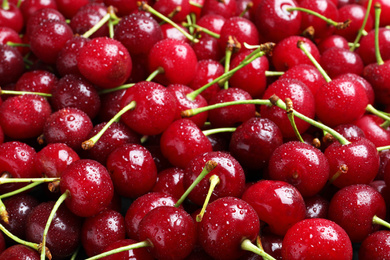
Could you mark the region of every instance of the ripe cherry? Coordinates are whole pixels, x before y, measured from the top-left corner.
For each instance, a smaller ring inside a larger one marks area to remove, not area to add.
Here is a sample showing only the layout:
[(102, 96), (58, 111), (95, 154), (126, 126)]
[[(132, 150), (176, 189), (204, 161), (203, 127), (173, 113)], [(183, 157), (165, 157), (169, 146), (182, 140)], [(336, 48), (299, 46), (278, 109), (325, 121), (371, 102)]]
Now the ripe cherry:
[(4, 2), (2, 8), (0, 8), (0, 26), (6, 26), (14, 30), (19, 33), (22, 29), (24, 24), (24, 21), (22, 13), (18, 7), (12, 3), (5, 2), (7, 3), (5, 5)]
[[(70, 24), (69, 24), (75, 34), (83, 35), (85, 33), (101, 20), (107, 13), (107, 7), (102, 3), (89, 3), (81, 7), (71, 19)], [(107, 24), (102, 26), (95, 32), (89, 37), (93, 38), (100, 37), (105, 37), (109, 35), (109, 30)]]
[(72, 18), (77, 12), (80, 8), (88, 4), (90, 2), (87, 0), (58, 0), (54, 1), (56, 2), (58, 10), (67, 18)]
[(315, 195), (315, 196), (307, 198), (305, 198), (306, 212), (306, 217), (307, 219), (312, 218), (327, 218), (328, 216), (329, 205), (329, 201), (320, 195)]
[(205, 1), (203, 6), (202, 9), (201, 16), (208, 15), (219, 15), (227, 19), (235, 15), (236, 13), (237, 6), (236, 1), (231, 0), (227, 0), (222, 3), (217, 0), (208, 0), (210, 1)]
[(359, 253), (358, 255), (360, 260), (379, 259), (385, 259), (389, 257), (390, 257), (390, 232), (386, 230), (382, 230), (373, 233), (368, 236), (362, 243), (359, 249)]
[(171, 17), (171, 20), (176, 23), (180, 23), (186, 20), (186, 16), (190, 14), (191, 6), (189, 2), (188, 1), (180, 0), (163, 0), (154, 3), (153, 6), (154, 9), (163, 15)]
[(364, 132), (366, 138), (369, 140), (377, 147), (385, 146), (390, 144), (390, 132), (388, 128), (384, 129), (386, 128), (381, 127), (381, 125), (384, 121), (384, 120), (375, 115), (369, 114), (367, 114), (362, 117), (353, 123), (357, 126)]
[(5, 260), (24, 259), (38, 260), (41, 258), (40, 257), (39, 253), (35, 250), (29, 247), (19, 244), (17, 245), (11, 246), (4, 251), (0, 254), (0, 258)]
[(327, 37), (321, 40), (318, 44), (318, 48), (320, 52), (321, 53), (322, 53), (328, 49), (333, 48), (331, 47), (336, 47), (340, 48), (349, 49), (348, 42), (344, 37), (337, 35), (333, 34), (333, 35)]
[(22, 11), (23, 15), (25, 21), (29, 21), (29, 18), (38, 10), (46, 8), (57, 9), (57, 5), (55, 0), (24, 0), (20, 6), (20, 10)]
[[(357, 48), (357, 52), (362, 59), (365, 65), (371, 64), (376, 62), (375, 49), (375, 30), (371, 30), (367, 35), (363, 37), (359, 43), (360, 45), (358, 50)], [(386, 28), (379, 28), (378, 34), (379, 46), (379, 50), (383, 59), (386, 60), (390, 59), (389, 37), (390, 33), (390, 29)], [(381, 17), (383, 16), (382, 12), (384, 11), (382, 7)]]
[(57, 9), (49, 8), (42, 8), (33, 13), (32, 14), (26, 23), (26, 35), (28, 39), (30, 38), (32, 31), (42, 23), (45, 21), (50, 20), (54, 20), (61, 21), (65, 22), (65, 18), (62, 13), (60, 13)]
[(177, 199), (181, 199), (180, 198), (184, 193), (185, 192), (183, 182), (184, 174), (184, 170), (180, 168), (175, 167), (173, 168), (169, 168), (162, 171), (158, 173), (156, 183), (152, 190), (154, 192), (161, 192), (169, 195)]
[(22, 74), (20, 78), (17, 81), (15, 85), (15, 90), (20, 91), (38, 92), (51, 94), (52, 90), (57, 83), (58, 80), (56, 76), (52, 73), (48, 71), (42, 70), (32, 70), (34, 71), (29, 71)]
[(23, 57), (17, 49), (7, 45), (0, 45), (0, 82), (1, 86), (8, 85), (6, 84), (14, 83), (17, 81), (24, 71), (24, 66)]

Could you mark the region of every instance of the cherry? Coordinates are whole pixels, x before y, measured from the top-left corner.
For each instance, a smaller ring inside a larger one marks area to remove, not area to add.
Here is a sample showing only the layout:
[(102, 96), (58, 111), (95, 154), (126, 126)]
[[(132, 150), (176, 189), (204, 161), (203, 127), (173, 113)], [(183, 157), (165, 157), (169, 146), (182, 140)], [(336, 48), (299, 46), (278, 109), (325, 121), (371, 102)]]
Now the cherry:
[[(136, 12), (138, 7), (137, 5), (137, 1), (133, 0), (132, 1), (120, 0), (105, 0), (103, 1), (106, 6), (112, 6), (116, 9), (116, 13), (118, 16), (122, 16), (122, 18), (125, 16), (135, 12), (135, 10)], [(145, 1), (148, 2), (150, 5), (150, 1)]]
[(72, 18), (77, 12), (80, 8), (88, 4), (90, 2), (87, 0), (58, 0), (54, 1), (56, 2), (58, 10), (67, 18)]
[(218, 0), (209, 0), (204, 2), (202, 9), (201, 16), (210, 15), (219, 15), (227, 19), (235, 15), (236, 13), (237, 6), (236, 1), (231, 0), (227, 0), (223, 2), (219, 2)]
[(121, 116), (121, 120), (132, 130), (143, 135), (154, 135), (162, 133), (171, 124), (175, 117), (177, 108), (176, 101), (170, 91), (160, 84), (152, 82), (142, 81), (144, 82), (139, 82), (132, 87), (126, 90), (121, 100), (121, 108), (123, 108), (135, 100), (135, 108), (127, 112)]
[(126, 233), (128, 237), (134, 239), (138, 239), (138, 235), (139, 225), (141, 221), (148, 212), (157, 207), (164, 206), (174, 206), (178, 200), (167, 194), (159, 192), (151, 192), (137, 198), (130, 206), (127, 210), (125, 217), (125, 223)]
[[(205, 28), (217, 34), (220, 34), (222, 28), (226, 20), (223, 16), (215, 14), (205, 14), (200, 17), (201, 18), (197, 21), (197, 25), (203, 28)], [(207, 34), (201, 31), (200, 32), (201, 39), (202, 38), (206, 36), (207, 36)]]
[[(290, 184), (282, 181), (262, 180), (248, 187), (242, 196), (242, 199), (250, 204), (256, 211), (260, 220), (266, 222), (269, 226), (271, 232), (277, 235), (284, 236), (290, 227), (296, 223), (304, 219), (306, 215), (306, 207), (302, 196), (296, 188)], [(259, 198), (263, 198), (260, 201)]]
[[(374, 0), (373, 3), (373, 4), (378, 3), (380, 4), (382, 9), (383, 15), (381, 15), (380, 20), (380, 26), (382, 27), (388, 25), (390, 21), (389, 18), (390, 5), (387, 1), (381, 0)], [(360, 3), (365, 7), (367, 8), (368, 4), (368, 2), (369, 1), (365, 0)], [(371, 8), (370, 12), (373, 17), (375, 13), (375, 12), (374, 8)]]
[(57, 9), (57, 5), (55, 0), (24, 0), (20, 6), (20, 10), (22, 11), (23, 15), (25, 21), (29, 21), (29, 18), (38, 10), (46, 8)]
[(168, 17), (170, 17), (173, 22), (178, 23), (182, 22), (186, 20), (186, 16), (190, 14), (191, 5), (190, 5), (189, 1), (179, 0), (160, 0), (162, 1), (158, 1), (153, 4), (153, 8), (160, 13)]
[[(152, 260), (154, 259), (152, 255), (148, 252), (146, 248), (136, 248), (138, 249), (134, 249), (114, 254), (110, 256), (107, 256), (101, 259), (108, 260), (126, 260), (130, 259), (135, 260)], [(103, 252), (107, 252), (114, 249), (134, 244), (138, 242), (138, 241), (130, 239), (122, 239), (115, 242), (114, 242), (107, 246), (103, 251)]]
[(320, 192), (326, 184), (329, 177), (329, 164), (324, 154), (319, 150), (311, 145), (296, 141), (288, 142), (276, 148), (271, 157), (269, 163), (269, 175), (271, 179), (283, 181), (287, 182), (295, 186), (299, 191), (303, 197), (310, 197)]
[(383, 230), (382, 231), (378, 231), (371, 234), (364, 240), (360, 246), (358, 255), (360, 260), (377, 259), (385, 259), (389, 257), (390, 257), (390, 232), (386, 230), (387, 231)]
[(29, 247), (19, 244), (7, 248), (7, 249), (0, 254), (0, 258), (5, 260), (24, 259), (34, 260), (38, 260), (41, 258), (40, 257), (39, 253), (35, 250)]
[(320, 61), (320, 54), (316, 45), (306, 38), (299, 36), (289, 36), (291, 37), (284, 38), (278, 43), (276, 45), (274, 49), (273, 48), (272, 62), (276, 69), (280, 71), (285, 71), (297, 65), (302, 64), (307, 64), (312, 65), (312, 63), (303, 51), (297, 49), (297, 43), (303, 41), (307, 50), (312, 54), (316, 61)]
[(369, 185), (358, 184), (345, 187), (338, 191), (332, 198), (330, 202), (328, 215), (329, 219), (335, 222), (343, 228), (347, 233), (352, 242), (361, 242), (371, 233), (378, 230), (380, 226), (373, 222), (373, 217), (376, 216), (382, 219), (384, 219), (386, 215), (386, 204), (381, 194)]
[[(362, 38), (360, 42), (360, 46), (357, 50), (357, 52), (363, 61), (365, 65), (371, 64), (376, 62), (375, 49), (375, 30), (371, 30), (367, 35)], [(389, 37), (390, 33), (390, 29), (386, 28), (379, 28), (378, 36), (379, 38), (379, 50), (383, 59), (386, 60), (390, 59)], [(381, 13), (384, 11), (382, 9)], [(383, 17), (383, 15), (380, 16)]]
[[(3, 44), (7, 44), (8, 42), (20, 44), (22, 43), (22, 40), (18, 33), (14, 30), (13, 29), (6, 26), (0, 26), (0, 43)], [(21, 53), (23, 49), (22, 48), (18, 48)]]
[(308, 258), (309, 259), (317, 259), (321, 258), (328, 259), (339, 259), (341, 260), (352, 259), (353, 252), (352, 248), (352, 244), (346, 232), (337, 224), (327, 219), (315, 218), (317, 219), (309, 219), (303, 220), (297, 223), (289, 229), (283, 240), (282, 247), (282, 257), (287, 260)]
[(388, 61), (370, 64), (364, 67), (363, 72), (363, 77), (370, 83), (374, 90), (375, 94), (375, 102), (386, 105), (390, 104), (390, 97), (388, 85), (388, 80), (390, 77), (389, 69), (390, 67), (390, 59)]
[(132, 67), (132, 61), (130, 55), (125, 47), (119, 42), (113, 39), (104, 37), (97, 37), (88, 42), (80, 51), (77, 60), (77, 65), (82, 75), (88, 79), (91, 82), (102, 88), (109, 89), (122, 85), (127, 80), (131, 73)]
[(351, 140), (352, 141), (357, 139), (355, 138), (365, 138), (366, 136), (364, 132), (361, 128), (354, 124), (342, 124), (337, 126), (333, 129), (336, 131), (346, 138), (347, 140)]
[(124, 144), (109, 154), (107, 161), (107, 169), (110, 173), (116, 192), (123, 197), (136, 198), (152, 190), (157, 178), (157, 170), (151, 154), (145, 147), (137, 144)]
[(122, 98), (126, 91), (126, 89), (122, 89), (124, 90), (119, 90), (100, 95), (101, 104), (100, 109), (98, 116), (99, 121), (102, 122), (111, 120), (121, 109), (121, 107), (120, 103)]
[(231, 137), (229, 148), (229, 150), (234, 157), (239, 161), (242, 166), (252, 169), (260, 169), (268, 165), (268, 162), (275, 149), (283, 143), (282, 133), (276, 124), (267, 118), (261, 118), (255, 117), (246, 121), (238, 127)]
[(237, 259), (245, 253), (245, 251), (241, 249), (241, 245), (244, 240), (254, 241), (259, 233), (260, 227), (260, 222), (255, 210), (246, 202), (240, 199), (232, 197), (225, 197), (214, 201), (208, 205), (207, 210), (202, 221), (198, 225), (198, 238), (201, 245), (204, 250), (215, 259)]
[(353, 123), (357, 126), (364, 132), (366, 138), (372, 142), (376, 147), (387, 146), (390, 142), (390, 131), (386, 128), (385, 130), (381, 125), (384, 121), (384, 120), (375, 115), (373, 115), (367, 114), (369, 115), (365, 115)]
[(189, 44), (175, 39), (163, 39), (155, 44), (151, 49), (148, 58), (148, 67), (151, 72), (161, 68), (164, 72), (155, 78), (155, 80), (165, 85), (172, 84), (189, 84), (195, 76), (197, 64), (197, 58), (195, 53)]
[(290, 12), (285, 9), (292, 7), (296, 7), (297, 5), (296, 1), (292, 0), (264, 0), (259, 3), (256, 10), (255, 23), (258, 29), (260, 34), (264, 37), (266, 41), (277, 42), (281, 41), (285, 38), (294, 35), (298, 34), (300, 28), (301, 22), (301, 13), (297, 11)]
[[(107, 7), (100, 3), (89, 3), (80, 8), (72, 18), (69, 24), (75, 34), (83, 35), (85, 33), (89, 30), (103, 18), (107, 13)], [(109, 35), (109, 30), (106, 24), (102, 26), (95, 32), (89, 37), (93, 38), (100, 37), (105, 37)]]
[(113, 210), (105, 210), (94, 216), (88, 217), (83, 223), (81, 230), (81, 242), (86, 253), (90, 257), (99, 254), (103, 252), (105, 248), (114, 242), (121, 240), (125, 238), (125, 223), (124, 218), (120, 213)]
[(45, 123), (51, 113), (51, 108), (49, 102), (43, 97), (36, 95), (21, 95), (19, 96), (12, 97), (4, 101), (0, 108), (0, 119), (2, 130), (6, 136), (16, 139), (24, 139), (37, 137), (42, 134)]
[(93, 216), (106, 208), (112, 200), (114, 189), (110, 176), (106, 168), (98, 162), (92, 160), (82, 159), (83, 160), (78, 160), (69, 165), (63, 172), (60, 183), (60, 187), (61, 193), (69, 192), (70, 196), (65, 201), (68, 208), (76, 215), (84, 217)]
[(41, 60), (47, 63), (51, 64), (55, 64), (57, 59), (58, 54), (68, 40), (70, 40), (73, 36), (72, 30), (65, 22), (57, 20), (46, 20), (32, 30), (30, 37), (30, 47), (32, 52)]
[[(261, 230), (261, 244), (265, 252), (266, 252), (273, 257), (278, 260), (282, 260), (282, 257), (281, 253), (283, 237), (272, 234), (267, 228)], [(248, 260), (254, 260), (258, 259), (260, 260), (260, 258), (248, 258)]]
[(352, 73), (347, 73), (339, 76), (338, 78), (341, 78), (353, 80), (354, 82), (360, 84), (365, 89), (368, 99), (368, 103), (370, 104), (374, 104), (375, 94), (373, 88), (369, 82), (362, 77)]
[(58, 80), (56, 76), (52, 73), (48, 71), (42, 70), (33, 70), (35, 71), (30, 71), (23, 73), (17, 81), (15, 85), (15, 90), (18, 91), (24, 91), (35, 92), (46, 93), (51, 94), (52, 90), (57, 83)]
[(17, 49), (7, 45), (0, 45), (0, 85), (3, 86), (11, 83), (15, 83), (24, 72), (24, 66), (23, 57)]
[(215, 175), (219, 177), (219, 182), (213, 191), (210, 200), (213, 201), (219, 198), (228, 196), (237, 197), (241, 196), (245, 187), (245, 174), (241, 166), (236, 159), (226, 152), (216, 152), (209, 152), (196, 156), (188, 163), (184, 173), (183, 184), (186, 191), (202, 171), (207, 161), (215, 161), (218, 165), (200, 181), (200, 183), (196, 185), (188, 196), (190, 201), (198, 205), (202, 205), (204, 202), (210, 186), (210, 177)]
[[(285, 78), (287, 79), (280, 79), (269, 85), (263, 95), (263, 99), (267, 99), (276, 94), (281, 99), (290, 98), (293, 103), (294, 110), (298, 111), (310, 118), (314, 118), (315, 107), (313, 95), (306, 85), (299, 80)], [(284, 137), (293, 137), (296, 136), (286, 113), (286, 111), (274, 106), (269, 107), (267, 106), (261, 106), (260, 110), (260, 114), (264, 117), (269, 119), (276, 123), (281, 131)], [(295, 119), (295, 123), (300, 133), (305, 132), (309, 128), (309, 124), (299, 119)]]
[(75, 150), (80, 150), (82, 142), (87, 139), (88, 134), (92, 130), (93, 126), (91, 120), (86, 113), (76, 108), (63, 108), (51, 114), (46, 121), (43, 130), (44, 140), (48, 143), (64, 143), (70, 147)]
[(325, 150), (325, 155), (328, 160), (330, 168), (330, 178), (337, 178), (331, 183), (340, 188), (355, 184), (369, 184), (375, 177), (379, 168), (379, 155), (373, 143), (367, 139), (363, 138), (359, 138), (351, 143), (342, 145), (336, 141)]
[(321, 53), (322, 53), (328, 49), (333, 48), (331, 47), (336, 47), (345, 49), (349, 49), (348, 42), (345, 38), (339, 35), (337, 35), (333, 34), (323, 39), (319, 42), (317, 46), (320, 52)]
[(65, 18), (62, 13), (60, 13), (57, 9), (49, 8), (42, 8), (33, 13), (32, 14), (28, 20), (26, 24), (26, 34), (27, 38), (30, 38), (32, 31), (36, 29), (35, 28), (40, 26), (40, 24), (48, 20), (54, 20), (61, 21), (65, 22)]
[(184, 193), (185, 192), (183, 182), (184, 174), (184, 170), (180, 168), (174, 167), (173, 168), (169, 168), (162, 171), (158, 173), (157, 178), (156, 184), (154, 186), (152, 190), (154, 192), (161, 192), (169, 195), (177, 199), (181, 199), (180, 198)]
[(61, 109), (71, 107), (76, 108), (84, 112), (92, 119), (96, 116), (99, 110), (100, 106), (100, 99), (97, 91), (95, 87), (82, 77), (70, 74), (65, 76), (60, 79), (52, 90), (52, 94), (51, 103), (54, 110), (57, 111)]
[(316, 194), (318, 195), (312, 196), (314, 197), (305, 198), (306, 212), (306, 219), (313, 218), (327, 218), (328, 216), (329, 205), (329, 201), (320, 195)]
[(24, 24), (24, 21), (22, 13), (20, 9), (15, 5), (11, 3), (4, 4), (4, 2), (2, 8), (0, 8), (0, 26), (6, 26), (14, 30), (19, 33), (22, 29)]

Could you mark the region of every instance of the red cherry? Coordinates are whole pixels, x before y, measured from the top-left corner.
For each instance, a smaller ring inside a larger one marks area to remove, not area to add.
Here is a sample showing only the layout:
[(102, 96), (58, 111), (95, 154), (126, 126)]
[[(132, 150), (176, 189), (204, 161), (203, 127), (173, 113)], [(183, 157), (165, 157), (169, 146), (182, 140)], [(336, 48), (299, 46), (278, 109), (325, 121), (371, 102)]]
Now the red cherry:
[(339, 76), (338, 78), (340, 78), (352, 80), (356, 83), (360, 84), (365, 90), (367, 95), (369, 104), (374, 104), (375, 94), (373, 88), (369, 82), (362, 77), (355, 74), (350, 73), (346, 73)]
[[(79, 9), (76, 13), (72, 18), (69, 24), (75, 34), (82, 35), (92, 28), (96, 24), (107, 14), (107, 7), (102, 3), (95, 3), (91, 2)], [(109, 30), (107, 24), (101, 26), (98, 30), (91, 35), (90, 38), (105, 37), (109, 35)]]
[[(154, 259), (152, 255), (148, 252), (146, 248), (139, 248), (131, 250), (130, 250), (118, 253), (102, 258), (102, 259), (107, 260), (126, 260), (130, 259), (135, 260), (152, 260)], [(111, 250), (137, 243), (138, 243), (138, 241), (130, 239), (122, 239), (115, 242), (114, 242), (107, 246), (103, 251), (103, 252), (107, 252)]]
[(0, 8), (0, 26), (6, 26), (14, 30), (19, 33), (22, 29), (24, 24), (24, 21), (22, 13), (19, 8), (15, 5), (11, 3), (7, 3), (8, 7), (6, 8)]
[[(163, 39), (169, 38), (185, 42), (189, 44), (192, 42), (184, 35), (184, 34), (171, 24), (166, 23), (160, 26), (162, 31), (163, 37)], [(189, 29), (181, 25), (178, 25), (181, 29), (187, 33), (189, 33)]]
[(384, 121), (384, 120), (375, 115), (373, 115), (367, 114), (369, 115), (365, 115), (353, 123), (357, 126), (364, 132), (366, 138), (372, 142), (376, 147), (387, 146), (390, 142), (390, 132), (388, 128), (384, 129), (384, 128), (380, 126)]
[(202, 8), (201, 16), (208, 15), (219, 15), (227, 19), (235, 15), (236, 13), (237, 6), (236, 1), (231, 0), (227, 0), (223, 2), (219, 2), (218, 0), (209, 0), (204, 2), (204, 4)]
[(322, 53), (328, 49), (333, 48), (331, 47), (336, 47), (345, 49), (349, 49), (348, 42), (344, 37), (337, 35), (331, 35), (321, 40), (318, 44), (318, 48), (320, 52), (321, 53)]
[(56, 2), (58, 10), (67, 18), (72, 18), (77, 12), (80, 8), (88, 4), (90, 2), (87, 0), (58, 0), (54, 1)]
[(180, 168), (175, 167), (173, 168), (169, 168), (162, 171), (158, 173), (156, 183), (152, 190), (154, 192), (161, 192), (169, 195), (177, 199), (181, 199), (180, 198), (184, 193), (185, 192), (183, 182), (184, 174), (184, 170)]
[[(390, 23), (389, 14), (390, 16), (390, 5), (388, 1), (384, 0), (374, 0), (372, 3), (373, 6), (375, 3), (379, 3), (381, 6), (382, 12), (381, 10), (380, 22), (379, 24), (382, 28)], [(368, 0), (364, 0), (360, 2), (363, 6), (367, 8), (368, 4)], [(373, 17), (375, 16), (375, 12), (374, 8), (371, 8), (370, 12)]]
[[(367, 35), (363, 37), (359, 43), (360, 45), (357, 52), (362, 59), (365, 65), (371, 64), (376, 62), (375, 49), (375, 30), (371, 30)], [(383, 60), (390, 60), (390, 39), (389, 37), (390, 33), (390, 29), (386, 28), (379, 28), (378, 31), (379, 49), (381, 56)], [(381, 13), (381, 17), (383, 17), (383, 6), (382, 4)]]
[(315, 196), (307, 198), (305, 198), (306, 212), (306, 217), (307, 219), (312, 218), (327, 218), (328, 216), (329, 205), (329, 201), (320, 195), (315, 195)]
[(390, 257), (390, 232), (386, 230), (381, 230), (383, 231), (378, 231), (371, 234), (364, 240), (360, 246), (358, 256), (360, 260), (379, 259), (385, 259)]
[(51, 94), (52, 90), (57, 83), (58, 79), (57, 78), (53, 73), (43, 70), (33, 70), (35, 71), (30, 71), (23, 73), (19, 79), (17, 81), (15, 85), (15, 90), (20, 91), (38, 92)]
[(20, 10), (22, 11), (23, 15), (25, 21), (29, 21), (29, 18), (38, 10), (46, 8), (57, 9), (56, 1), (54, 0), (24, 0), (20, 6)]
[(11, 83), (15, 83), (17, 81), (24, 71), (24, 66), (23, 57), (17, 49), (7, 45), (0, 45), (0, 85), (3, 86)]
[(65, 18), (62, 13), (60, 13), (57, 9), (49, 8), (43, 8), (36, 11), (31, 15), (26, 24), (26, 35), (28, 39), (30, 38), (32, 31), (42, 23), (48, 20), (54, 20), (61, 21), (65, 22)]
[[(190, 1), (180, 0), (160, 0), (162, 1), (158, 1), (153, 4), (153, 8), (160, 13), (166, 16), (168, 16), (174, 12), (174, 14), (171, 19), (173, 22), (178, 23), (182, 22), (186, 20), (186, 16), (190, 14), (191, 6), (189, 2)], [(180, 9), (175, 9), (178, 8)]]
[(0, 254), (0, 258), (5, 260), (24, 259), (39, 260), (40, 258), (40, 254), (35, 250), (29, 247), (19, 244), (17, 245), (11, 246), (4, 251)]
[(363, 71), (363, 76), (371, 85), (374, 90), (375, 94), (375, 101), (381, 104), (387, 105), (390, 104), (389, 82), (390, 76), (390, 60), (386, 60), (383, 64), (379, 65), (377, 63), (373, 63), (366, 66)]

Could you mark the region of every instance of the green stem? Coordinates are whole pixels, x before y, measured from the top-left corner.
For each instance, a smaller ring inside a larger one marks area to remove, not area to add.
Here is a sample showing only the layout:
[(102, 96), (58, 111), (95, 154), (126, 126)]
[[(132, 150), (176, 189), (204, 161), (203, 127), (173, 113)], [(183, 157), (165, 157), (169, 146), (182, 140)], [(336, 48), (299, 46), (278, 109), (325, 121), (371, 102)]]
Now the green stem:
[(151, 81), (158, 75), (164, 73), (164, 69), (161, 67), (159, 67), (149, 75), (145, 81)]
[(239, 14), (239, 17), (244, 17), (244, 15), (253, 7), (253, 3), (251, 0), (246, 6), (244, 10)]
[(31, 44), (21, 43), (17, 43), (9, 41), (5, 44), (12, 47), (28, 47), (29, 49), (30, 45)]
[(135, 101), (131, 101), (130, 103), (123, 108), (112, 118), (110, 120), (96, 135), (87, 140), (82, 143), (82, 147), (84, 150), (88, 150), (92, 148), (101, 137), (113, 123), (119, 121), (120, 117), (125, 113), (130, 110), (134, 109), (136, 105), (136, 103)]
[(234, 132), (236, 131), (236, 128), (234, 127), (228, 127), (224, 128), (219, 128), (206, 130), (202, 131), (205, 136), (209, 136), (210, 135), (219, 133)]
[(31, 183), (36, 182), (40, 183), (51, 182), (60, 181), (60, 178), (0, 178), (0, 184), (13, 183)]
[(70, 259), (71, 260), (76, 260), (77, 258), (78, 253), (80, 249), (80, 245), (77, 249), (72, 255)]
[(202, 8), (204, 6), (202, 5), (192, 1), (189, 1), (190, 5), (192, 5), (196, 7)]
[(275, 76), (280, 76), (284, 74), (286, 72), (280, 71), (265, 71), (265, 75), (266, 77)]
[(300, 7), (290, 7), (286, 9), (286, 10), (290, 12), (295, 11), (300, 11), (317, 17), (321, 19), (327, 23), (328, 25), (332, 25), (336, 27), (339, 27), (340, 25), (340, 23), (332, 20), (332, 19), (326, 17), (320, 14), (319, 13), (312, 10)]
[(23, 0), (18, 0), (17, 5), (16, 4), (17, 8), (20, 8), (21, 5)]
[(355, 40), (350, 48), (350, 52), (351, 50), (352, 52), (358, 47), (358, 43), (360, 40), (363, 34), (364, 29), (368, 20), (372, 3), (372, 0), (369, 0), (368, 3), (367, 8), (363, 22), (361, 28), (360, 28), (356, 37)]
[(70, 196), (70, 193), (67, 189), (58, 199), (54, 205), (52, 210), (49, 216), (44, 230), (43, 235), (41, 246), (41, 254), (40, 256), (41, 260), (45, 260), (46, 254), (46, 239), (49, 228), (54, 218), (54, 216), (63, 202)]
[(202, 171), (199, 175), (186, 191), (184, 193), (174, 206), (177, 207), (179, 207), (184, 201), (187, 197), (188, 195), (199, 182), (209, 173), (217, 166), (217, 163), (214, 161), (211, 160), (207, 161), (205, 166)]
[(319, 71), (324, 78), (325, 78), (326, 82), (330, 82), (331, 80), (331, 79), (327, 74), (325, 71), (318, 62), (313, 56), (307, 49), (305, 46), (303, 41), (298, 41), (298, 46), (307, 56), (313, 64)]
[(390, 117), (386, 114), (384, 112), (380, 111), (375, 108), (370, 104), (368, 104), (366, 108), (366, 112), (367, 111), (385, 120), (385, 121), (381, 126), (381, 127), (386, 129), (389, 126), (390, 122)]
[(390, 149), (390, 145), (386, 146), (378, 147), (376, 148), (378, 152), (379, 152)]
[(383, 65), (384, 63), (384, 62), (381, 56), (379, 45), (379, 24), (380, 20), (381, 6), (379, 3), (375, 3), (374, 5), (375, 13), (375, 53), (378, 66), (379, 65)]
[(293, 108), (289, 108), (286, 112), (287, 112), (287, 115), (292, 127), (295, 134), (300, 142), (304, 143), (304, 141), (296, 125), (294, 118)]
[(241, 245), (241, 249), (247, 251), (252, 252), (263, 257), (263, 259), (270, 260), (277, 260), (270, 255), (265, 252), (265, 251), (258, 247), (253, 244), (249, 239), (246, 239), (242, 241)]
[(97, 23), (90, 29), (82, 35), (82, 37), (87, 38), (88, 38), (94, 33), (102, 27), (106, 22), (110, 20), (112, 14), (108, 13), (104, 16), (103, 16), (101, 20)]
[[(235, 43), (230, 43), (230, 41), (229, 41), (226, 48), (225, 57), (224, 69), (224, 73), (228, 73), (230, 69), (230, 64), (232, 53), (233, 46), (229, 44), (233, 44)], [(225, 80), (223, 84), (224, 84), (224, 89), (228, 89), (229, 87), (229, 81), (227, 80)]]
[(109, 19), (108, 23), (109, 33), (109, 38), (113, 39), (114, 37), (114, 24), (112, 19)]
[(35, 243), (29, 242), (21, 239), (17, 237), (10, 232), (1, 224), (0, 225), (0, 230), (6, 235), (18, 244), (21, 244), (31, 248), (37, 251), (39, 250), (39, 245)]
[(0, 94), (3, 95), (5, 94), (10, 95), (26, 95), (24, 94), (38, 95), (44, 97), (52, 97), (52, 94), (39, 92), (20, 91), (10, 90), (6, 90), (0, 89)]
[(122, 247), (111, 250), (94, 256), (86, 259), (84, 260), (95, 260), (103, 258), (107, 256), (122, 252), (130, 250), (132, 250), (140, 248), (149, 247), (153, 245), (148, 241), (147, 240), (145, 241), (139, 242), (137, 243)]
[(188, 27), (190, 30), (190, 28), (194, 28), (198, 29), (198, 32), (203, 32), (217, 39), (221, 38), (220, 37), (220, 34), (214, 33), (216, 32), (211, 31), (208, 29), (200, 26), (196, 24), (184, 23), (183, 25), (184, 27)]
[(194, 33), (194, 27), (191, 25), (193, 25), (192, 18), (190, 14), (189, 13), (186, 17), (187, 23), (189, 26), (188, 25), (189, 32), (192, 36)]
[(389, 229), (390, 229), (390, 223), (389, 223), (386, 221), (380, 218), (375, 215), (374, 216), (372, 222), (374, 224), (380, 225), (385, 227)]
[(128, 83), (130, 84), (125, 84), (115, 88), (107, 89), (102, 90), (97, 93), (100, 95), (105, 94), (113, 92), (120, 90), (127, 89), (135, 85), (135, 83)]
[(220, 183), (220, 177), (219, 179), (218, 175), (213, 175), (209, 178), (210, 184), (210, 186), (206, 197), (200, 213), (196, 216), (196, 220), (197, 222), (201, 222), (203, 217), (206, 210), (206, 208), (210, 200), (212, 194), (216, 186)]
[(37, 182), (33, 182), (35, 183), (32, 183), (16, 190), (0, 195), (0, 199), (2, 199), (10, 197), (18, 194), (33, 188), (34, 187), (39, 185), (42, 183)]
[(2, 7), (3, 10), (9, 10), (9, 5), (8, 0), (3, 0)]

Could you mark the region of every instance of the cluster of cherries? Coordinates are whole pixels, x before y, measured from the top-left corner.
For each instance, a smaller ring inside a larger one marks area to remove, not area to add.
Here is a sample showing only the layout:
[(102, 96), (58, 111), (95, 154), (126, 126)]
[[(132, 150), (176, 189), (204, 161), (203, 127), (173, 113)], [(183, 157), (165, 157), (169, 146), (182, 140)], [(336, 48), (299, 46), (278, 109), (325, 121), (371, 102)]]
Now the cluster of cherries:
[(0, 231), (0, 259), (234, 259), (390, 259), (390, 233), (386, 208), (390, 206), (390, 43), (390, 0), (167, 0), (3, 0), (0, 10)]

